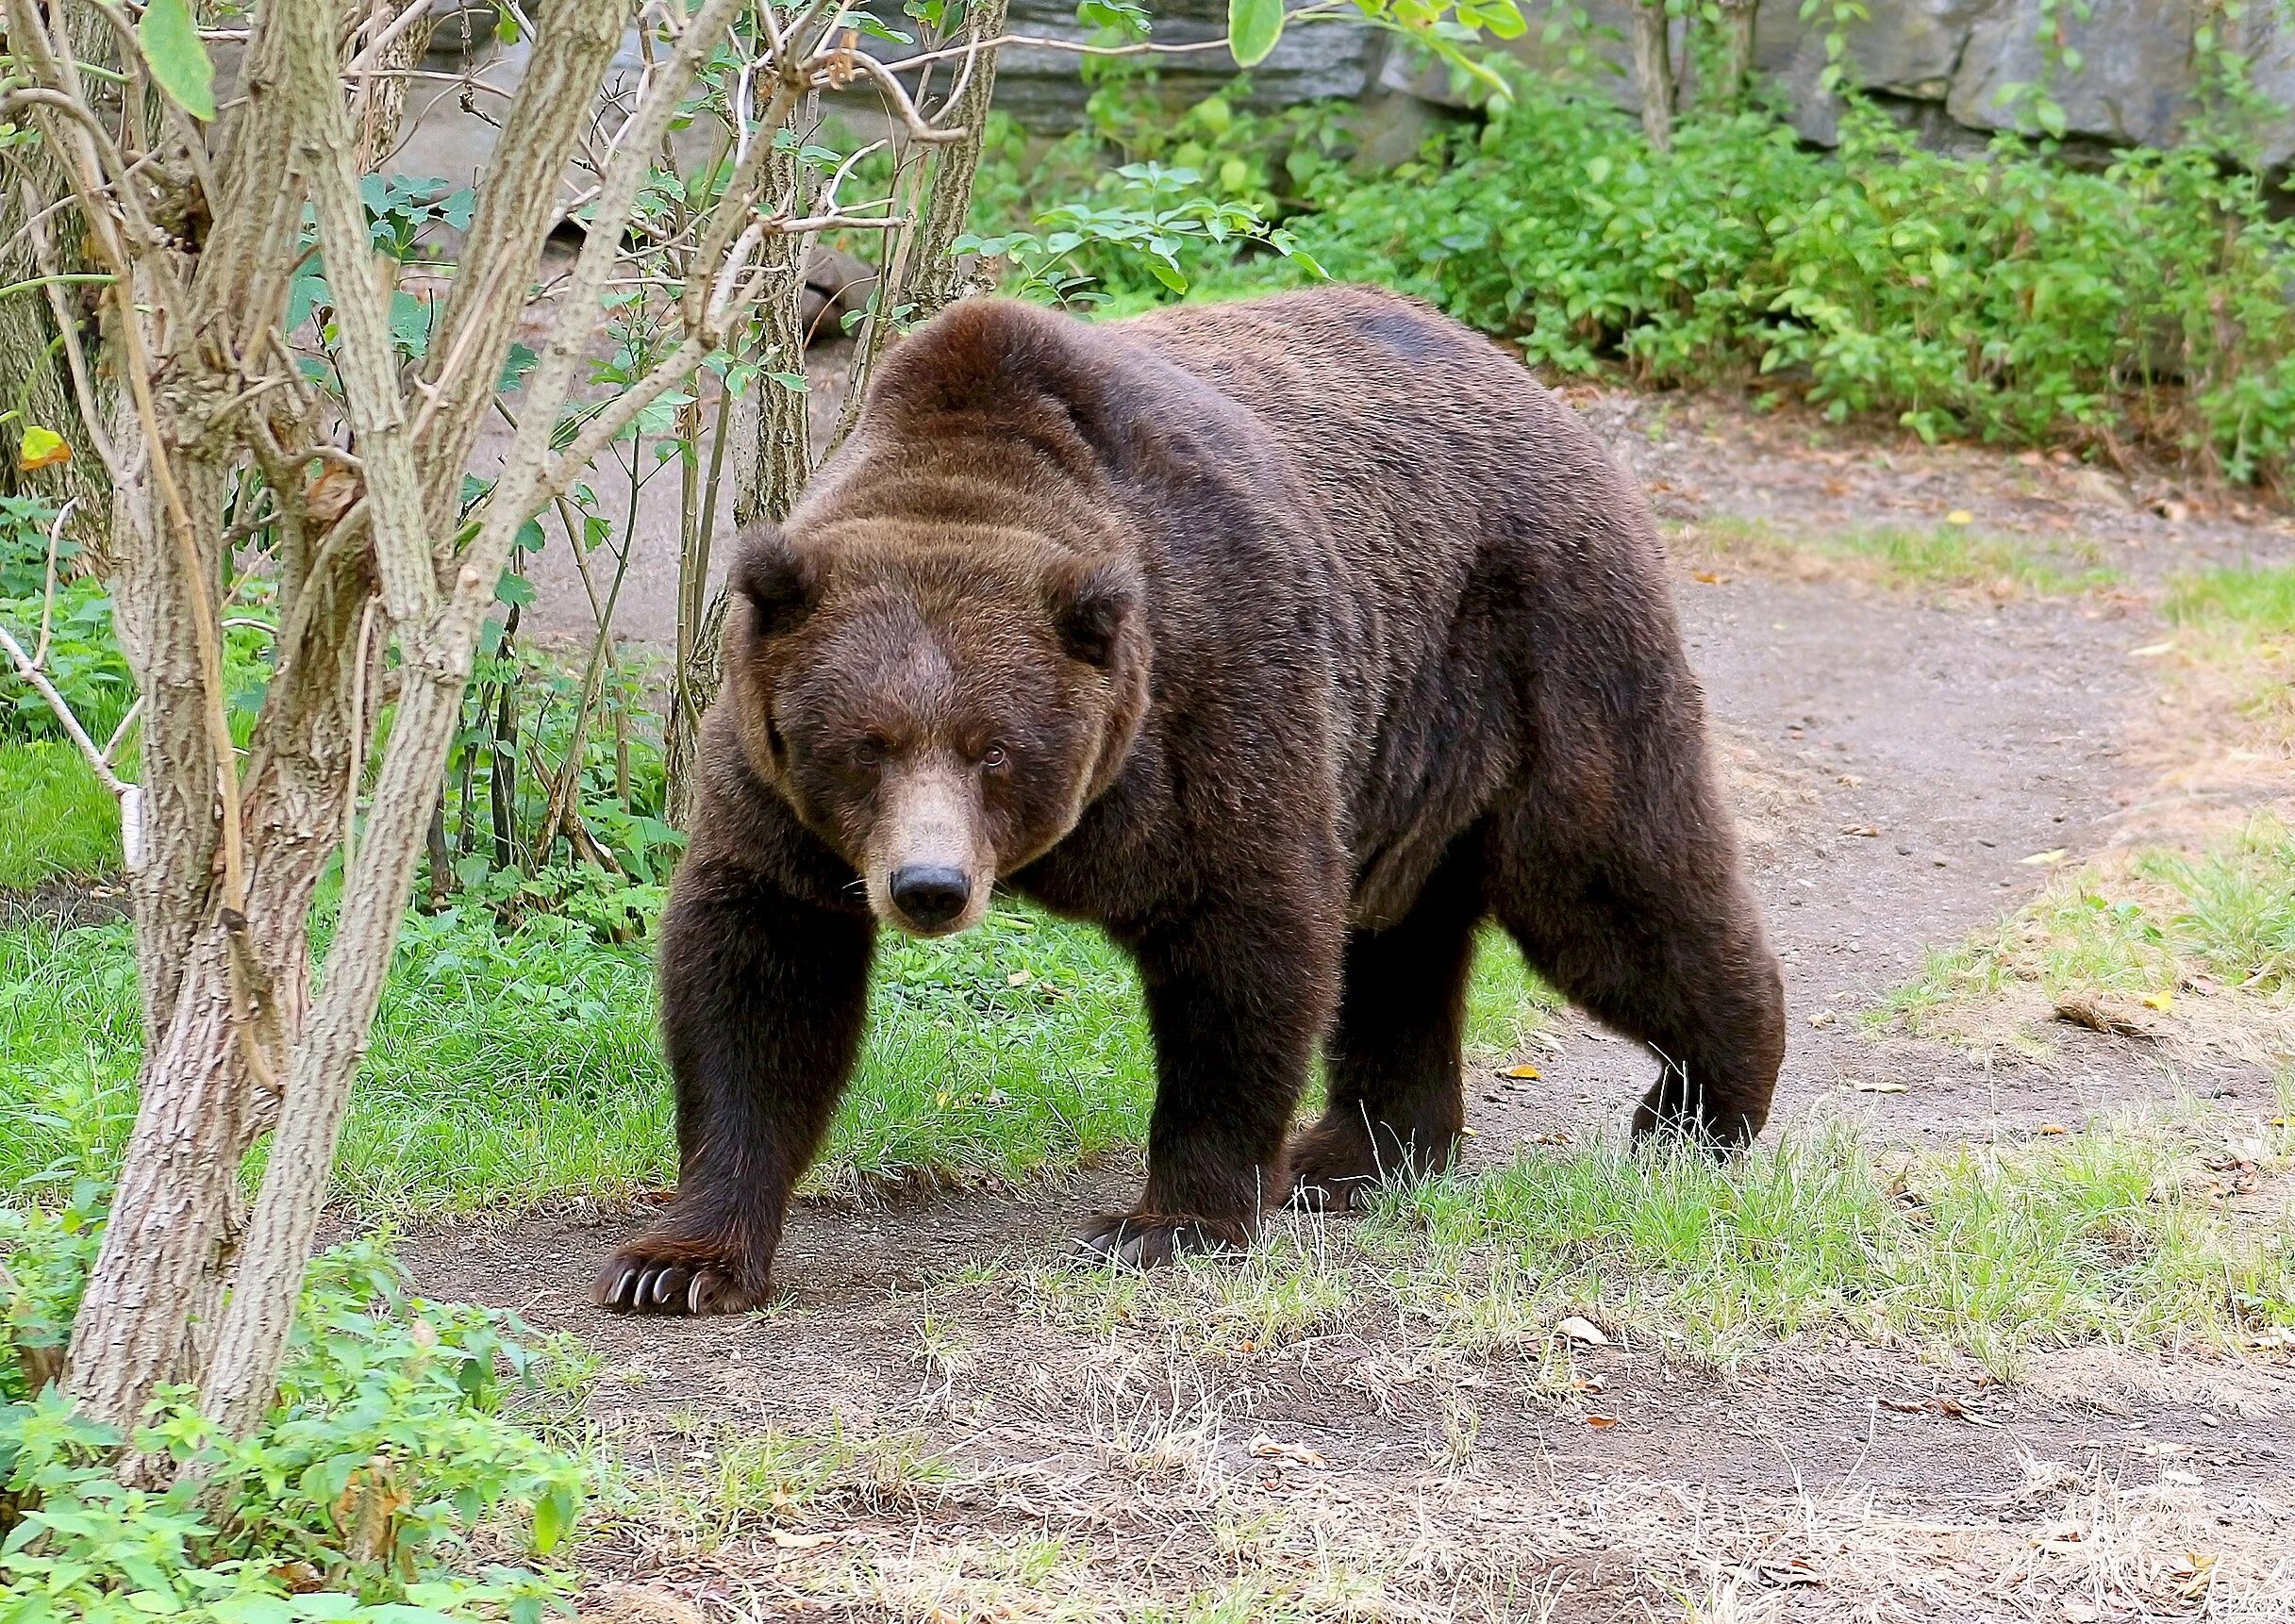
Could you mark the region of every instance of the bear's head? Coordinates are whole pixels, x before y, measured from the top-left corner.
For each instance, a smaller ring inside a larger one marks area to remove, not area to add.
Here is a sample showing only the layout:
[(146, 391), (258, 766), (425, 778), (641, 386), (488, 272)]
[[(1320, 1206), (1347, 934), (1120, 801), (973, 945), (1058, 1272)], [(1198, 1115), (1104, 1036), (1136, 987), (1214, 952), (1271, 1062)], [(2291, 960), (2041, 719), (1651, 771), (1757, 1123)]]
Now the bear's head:
[(948, 935), (980, 921), (996, 880), (1036, 859), (1070, 832), (1120, 770), (1145, 710), (1149, 656), (1140, 569), (1119, 550), (1082, 552), (1030, 531), (879, 517), (813, 528), (796, 541), (767, 525), (745, 534), (732, 578), (736, 609), (725, 629), (725, 688), (749, 764), (858, 874), (877, 919), (918, 936)]

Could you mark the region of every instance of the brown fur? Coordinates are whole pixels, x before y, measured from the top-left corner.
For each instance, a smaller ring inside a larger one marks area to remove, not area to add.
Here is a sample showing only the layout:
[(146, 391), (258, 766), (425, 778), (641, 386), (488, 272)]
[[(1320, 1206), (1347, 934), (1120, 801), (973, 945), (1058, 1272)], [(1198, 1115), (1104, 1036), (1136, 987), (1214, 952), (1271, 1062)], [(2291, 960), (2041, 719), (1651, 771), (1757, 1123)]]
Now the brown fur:
[[(1542, 973), (1597, 1017), (1663, 1057), (1635, 1131), (1676, 1124), (1722, 1146), (1746, 1142), (1764, 1121), (1785, 1043), (1780, 980), (1742, 875), (1644, 502), (1577, 419), (1490, 344), (1415, 304), (1366, 290), (1334, 289), (1094, 326), (1002, 301), (960, 304), (892, 351), (856, 432), (785, 526), (745, 539), (723, 695), (708, 724), (706, 793), (663, 931), (664, 1026), (678, 1098), (683, 1182), (660, 1225), (610, 1261), (597, 1289), (609, 1307), (731, 1311), (763, 1301), (790, 1187), (816, 1152), (856, 1056), (877, 920), (930, 931), (970, 923), (998, 884), (1103, 928), (1138, 960), (1159, 1058), (1146, 1187), (1135, 1211), (1089, 1224), (1081, 1244), (1135, 1262), (1246, 1241), (1271, 1201), (1344, 1201), (1372, 1179), (1442, 1166), (1463, 1123), (1459, 1043), (1474, 928), (1494, 915)], [(1286, 1132), (1319, 1043), (1329, 1064), (1330, 1109), (1286, 1151)]]

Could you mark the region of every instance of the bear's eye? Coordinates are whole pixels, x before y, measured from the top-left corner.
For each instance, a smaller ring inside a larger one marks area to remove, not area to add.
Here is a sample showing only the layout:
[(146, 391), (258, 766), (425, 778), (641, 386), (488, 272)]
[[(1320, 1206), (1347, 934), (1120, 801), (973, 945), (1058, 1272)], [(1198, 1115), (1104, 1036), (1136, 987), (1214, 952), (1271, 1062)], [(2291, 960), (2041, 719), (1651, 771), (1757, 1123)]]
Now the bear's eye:
[(982, 754), (980, 764), (983, 770), (991, 772), (1002, 772), (1009, 767), (1009, 758), (1006, 748), (1000, 744), (991, 744)]
[(881, 764), (887, 753), (887, 746), (881, 738), (868, 737), (857, 742), (851, 748), (850, 758), (856, 766), (866, 769), (873, 769)]

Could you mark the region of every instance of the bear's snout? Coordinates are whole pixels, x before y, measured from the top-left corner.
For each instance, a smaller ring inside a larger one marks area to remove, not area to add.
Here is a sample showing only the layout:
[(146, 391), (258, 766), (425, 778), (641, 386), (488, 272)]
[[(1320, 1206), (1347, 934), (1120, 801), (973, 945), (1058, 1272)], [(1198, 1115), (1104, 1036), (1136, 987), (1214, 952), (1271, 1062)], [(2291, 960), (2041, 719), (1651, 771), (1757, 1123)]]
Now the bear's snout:
[(971, 887), (967, 875), (958, 868), (918, 864), (902, 867), (891, 875), (889, 889), (893, 906), (909, 921), (922, 930), (937, 930), (962, 915), (970, 899)]
[(975, 925), (986, 911), (995, 881), (996, 867), (973, 775), (944, 760), (902, 763), (885, 773), (863, 858), (872, 909), (880, 920), (919, 936), (952, 934)]

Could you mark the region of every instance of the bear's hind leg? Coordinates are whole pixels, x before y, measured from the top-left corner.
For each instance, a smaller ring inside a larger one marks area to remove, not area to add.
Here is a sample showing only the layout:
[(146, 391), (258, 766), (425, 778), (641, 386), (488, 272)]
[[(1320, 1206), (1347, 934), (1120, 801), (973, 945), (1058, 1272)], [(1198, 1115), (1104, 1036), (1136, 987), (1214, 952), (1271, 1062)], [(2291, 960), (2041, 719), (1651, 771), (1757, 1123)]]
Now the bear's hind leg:
[(1464, 1124), (1461, 1047), (1476, 927), (1485, 912), (1472, 837), (1461, 837), (1403, 920), (1382, 931), (1354, 931), (1347, 941), (1339, 1014), (1325, 1049), (1329, 1096), (1322, 1119), (1293, 1141), (1289, 1154), (1294, 1201), (1305, 1206), (1344, 1210), (1385, 1178), (1422, 1176), (1447, 1167)]
[(1525, 790), (1501, 821), (1490, 845), (1490, 902), (1533, 967), (1590, 1015), (1657, 1053), (1663, 1069), (1636, 1112), (1634, 1136), (1672, 1129), (1717, 1147), (1740, 1147), (1757, 1135), (1767, 1119), (1786, 1044), (1782, 986), (1707, 767), (1698, 760), (1659, 792), (1610, 799), (1606, 818), (1594, 798)]

